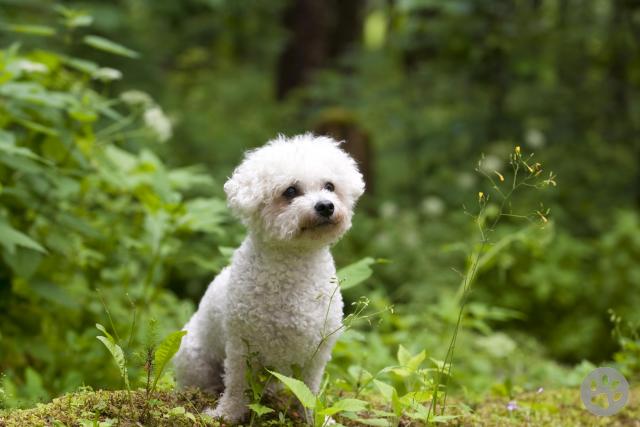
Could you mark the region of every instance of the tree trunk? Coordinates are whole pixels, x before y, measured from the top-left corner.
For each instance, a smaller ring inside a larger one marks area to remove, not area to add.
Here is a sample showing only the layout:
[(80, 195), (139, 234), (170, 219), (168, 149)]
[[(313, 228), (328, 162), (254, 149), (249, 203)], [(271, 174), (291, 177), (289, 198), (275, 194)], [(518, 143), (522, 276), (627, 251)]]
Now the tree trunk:
[(276, 95), (279, 100), (284, 99), (290, 91), (308, 83), (316, 70), (329, 64), (331, 60), (340, 56), (355, 42), (359, 39), (362, 28), (362, 12), (365, 4), (365, 0), (292, 0), (283, 15), (283, 25), (290, 34), (289, 39), (279, 59), (277, 69)]

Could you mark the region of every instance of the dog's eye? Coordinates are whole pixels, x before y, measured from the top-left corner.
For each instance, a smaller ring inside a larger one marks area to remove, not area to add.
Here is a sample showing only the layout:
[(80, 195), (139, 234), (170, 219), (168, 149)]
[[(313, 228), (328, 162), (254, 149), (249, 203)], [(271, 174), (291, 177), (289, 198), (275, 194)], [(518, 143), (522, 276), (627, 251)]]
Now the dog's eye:
[(327, 182), (324, 187), (324, 189), (329, 191), (332, 192), (335, 190), (334, 184), (330, 182)]
[(294, 186), (290, 186), (283, 192), (283, 196), (289, 199), (292, 199), (298, 195), (298, 191)]

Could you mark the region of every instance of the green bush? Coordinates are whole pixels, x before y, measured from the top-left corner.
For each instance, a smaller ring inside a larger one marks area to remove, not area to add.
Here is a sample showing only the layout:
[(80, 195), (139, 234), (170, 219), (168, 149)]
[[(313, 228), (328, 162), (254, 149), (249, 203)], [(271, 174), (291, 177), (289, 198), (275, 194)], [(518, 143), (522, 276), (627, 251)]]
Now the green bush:
[[(179, 328), (193, 308), (166, 289), (169, 280), (174, 288), (197, 283), (202, 287), (224, 259), (214, 248), (230, 234), (223, 230), (227, 217), (224, 201), (211, 195), (212, 180), (195, 168), (168, 169), (153, 152), (171, 134), (171, 123), (148, 95), (132, 90), (111, 98), (109, 80), (119, 78), (121, 72), (49, 50), (22, 51), (17, 44), (0, 51), (0, 190), (0, 364), (8, 405), (27, 405), (85, 384), (118, 387), (119, 377), (105, 349), (96, 341), (95, 323), (110, 324), (124, 338), (130, 338), (126, 351), (148, 334), (149, 319), (158, 319), (158, 334)], [(115, 53), (129, 54), (127, 50), (106, 40), (85, 38), (92, 46)]]
[(630, 322), (640, 322), (640, 316), (637, 309), (640, 305), (640, 267), (637, 261), (640, 257), (640, 219), (636, 212), (622, 211), (614, 215), (608, 229), (602, 235), (590, 240), (580, 239), (565, 231), (552, 227), (547, 227), (545, 236), (537, 237), (532, 234), (525, 234), (511, 244), (509, 250), (501, 252), (494, 262), (481, 272), (476, 298), (481, 301), (513, 309), (523, 314), (523, 319), (509, 325), (514, 328), (525, 329), (544, 343), (553, 357), (573, 362), (585, 359), (596, 361), (604, 360), (612, 354), (619, 344), (612, 338), (608, 310), (612, 309)]
[[(575, 385), (592, 365), (586, 361), (570, 372), (557, 363), (613, 359), (630, 375), (638, 372), (638, 332), (612, 335), (608, 309), (635, 325), (638, 321), (640, 238), (638, 214), (638, 137), (638, 64), (633, 55), (634, 15), (634, 2), (592, 2), (569, 8), (570, 2), (484, 2), (475, 0), (390, 2), (353, 2), (362, 5), (363, 36), (339, 57), (328, 60), (284, 101), (274, 97), (279, 59), (292, 34), (283, 24), (288, 2), (263, 3), (190, 0), (180, 2), (71, 0), (64, 4), (85, 8), (96, 17), (39, 0), (7, 3), (1, 10), (0, 135), (0, 368), (6, 406), (26, 405), (83, 384), (105, 387), (121, 387), (116, 367), (95, 336), (94, 322), (113, 332), (106, 305), (129, 361), (150, 337), (175, 330), (188, 315), (201, 292), (241, 236), (237, 223), (228, 222), (215, 178), (225, 178), (246, 148), (258, 145), (279, 132), (290, 133), (312, 129), (326, 110), (344, 109), (370, 137), (372, 187), (359, 207), (352, 231), (334, 250), (339, 267), (365, 256), (387, 259), (364, 286), (345, 291), (346, 306), (366, 294), (376, 310), (395, 303), (395, 314), (384, 312), (379, 322), (349, 330), (337, 345), (329, 371), (338, 384), (358, 381), (361, 367), (373, 373), (397, 363), (400, 344), (414, 355), (426, 350), (425, 370), (444, 358), (458, 312), (455, 290), (477, 243), (475, 226), (463, 212), (485, 188), (482, 178), (470, 172), (482, 152), (491, 175), (505, 173), (505, 157), (517, 144), (536, 151), (536, 158), (560, 176), (557, 190), (540, 198), (553, 209), (547, 229), (515, 232), (516, 222), (505, 220), (491, 241), (502, 248), (481, 268), (462, 322), (451, 383), (473, 395), (491, 389), (499, 394), (556, 383)], [(404, 393), (406, 380), (392, 374), (382, 378)], [(169, 167), (196, 161), (209, 165), (206, 175), (197, 169)], [(52, 22), (55, 15), (62, 19), (58, 27), (20, 25)], [(124, 39), (135, 51), (95, 35)], [(141, 371), (133, 363), (132, 384)], [(157, 331), (148, 326), (151, 318), (158, 319)], [(169, 121), (154, 99), (168, 111)], [(538, 195), (526, 201), (538, 205)]]

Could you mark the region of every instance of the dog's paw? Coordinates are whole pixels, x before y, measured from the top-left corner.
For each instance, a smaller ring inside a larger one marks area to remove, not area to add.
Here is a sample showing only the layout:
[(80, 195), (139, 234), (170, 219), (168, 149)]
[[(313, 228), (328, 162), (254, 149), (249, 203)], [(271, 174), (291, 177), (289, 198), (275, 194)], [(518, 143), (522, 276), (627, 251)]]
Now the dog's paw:
[(243, 420), (247, 412), (244, 407), (235, 408), (227, 407), (224, 405), (218, 404), (215, 409), (213, 408), (209, 408), (205, 409), (204, 414), (210, 416), (215, 419), (222, 419), (228, 422), (232, 423), (236, 423)]
[[(338, 424), (338, 422), (334, 420), (331, 416), (325, 416), (323, 421), (322, 424), (318, 424), (323, 427), (330, 426)], [(308, 420), (314, 420), (315, 415), (313, 410), (308, 409), (304, 409), (305, 413)]]
[(325, 416), (324, 422), (323, 425), (324, 426), (336, 425), (337, 423), (333, 418), (329, 416)]

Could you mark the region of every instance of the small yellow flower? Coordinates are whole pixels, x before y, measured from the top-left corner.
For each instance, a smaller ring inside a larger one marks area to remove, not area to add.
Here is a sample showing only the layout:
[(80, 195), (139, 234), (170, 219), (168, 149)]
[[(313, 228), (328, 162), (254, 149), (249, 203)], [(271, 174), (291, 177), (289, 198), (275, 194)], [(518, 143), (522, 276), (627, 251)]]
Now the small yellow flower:
[(540, 211), (536, 211), (536, 212), (540, 217), (542, 221), (542, 222), (546, 224), (548, 221), (548, 220), (545, 215), (541, 212)]
[(535, 172), (535, 176), (537, 176), (541, 174), (543, 170), (542, 167), (543, 166), (539, 163), (535, 163), (535, 166), (534, 164), (533, 168)]
[(556, 176), (551, 172), (549, 174), (549, 178), (543, 181), (544, 184), (548, 185), (557, 186), (557, 184), (555, 180)]
[(518, 155), (522, 154), (521, 153), (521, 148), (520, 146), (516, 146), (515, 149), (515, 153)]
[(481, 201), (484, 199), (484, 194), (481, 190), (478, 194), (478, 198), (480, 202)]
[(501, 182), (504, 182), (504, 176), (497, 171), (494, 171), (494, 172), (498, 177)]

